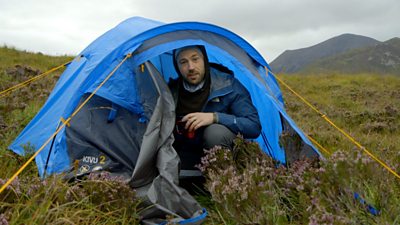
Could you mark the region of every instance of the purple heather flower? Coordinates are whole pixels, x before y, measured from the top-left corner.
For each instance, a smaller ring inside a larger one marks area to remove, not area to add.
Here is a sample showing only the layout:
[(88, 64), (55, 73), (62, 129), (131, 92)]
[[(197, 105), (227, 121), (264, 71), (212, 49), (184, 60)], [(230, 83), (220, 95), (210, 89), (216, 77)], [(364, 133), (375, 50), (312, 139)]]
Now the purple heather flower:
[(8, 225), (9, 223), (5, 215), (4, 214), (0, 214), (0, 225)]

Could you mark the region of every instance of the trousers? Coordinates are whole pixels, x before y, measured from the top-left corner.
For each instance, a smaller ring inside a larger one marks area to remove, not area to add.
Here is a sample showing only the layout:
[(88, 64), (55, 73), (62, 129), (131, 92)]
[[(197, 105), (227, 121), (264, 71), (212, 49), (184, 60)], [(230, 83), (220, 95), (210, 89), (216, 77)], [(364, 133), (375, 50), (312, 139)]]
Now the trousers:
[(210, 149), (216, 146), (221, 146), (225, 148), (232, 149), (233, 145), (233, 141), (236, 136), (233, 132), (226, 127), (220, 124), (212, 124), (208, 126), (197, 130), (196, 129), (195, 135), (189, 138), (180, 132), (174, 132), (175, 140), (173, 146), (177, 152), (180, 158), (181, 162), (181, 169), (186, 170), (197, 170), (196, 165), (200, 164), (201, 159), (204, 155), (204, 149)]

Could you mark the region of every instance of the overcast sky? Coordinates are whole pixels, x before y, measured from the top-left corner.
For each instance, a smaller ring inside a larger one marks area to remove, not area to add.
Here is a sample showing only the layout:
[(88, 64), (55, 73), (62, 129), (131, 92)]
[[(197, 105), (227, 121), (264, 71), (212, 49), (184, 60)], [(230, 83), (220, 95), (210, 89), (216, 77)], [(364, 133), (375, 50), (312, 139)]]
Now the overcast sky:
[(34, 0), (13, 1), (9, 0), (0, 0), (0, 45), (5, 45), (31, 51), (54, 55), (76, 55), (80, 52), (96, 38), (129, 17), (140, 16), (164, 22), (197, 21), (209, 23), (223, 27), (243, 37), (261, 53), (269, 63), (285, 50), (308, 47), (344, 33), (351, 33), (367, 36), (382, 41), (395, 37), (400, 37), (400, 0), (244, 0), (200, 0), (194, 1), (170, 0)]

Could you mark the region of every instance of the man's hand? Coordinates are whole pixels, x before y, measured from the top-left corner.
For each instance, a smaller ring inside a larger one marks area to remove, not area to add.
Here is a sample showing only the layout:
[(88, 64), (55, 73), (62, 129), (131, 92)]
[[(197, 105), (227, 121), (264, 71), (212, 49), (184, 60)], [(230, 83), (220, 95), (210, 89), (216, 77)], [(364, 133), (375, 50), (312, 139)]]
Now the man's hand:
[(187, 128), (189, 132), (191, 132), (203, 126), (207, 126), (213, 123), (214, 117), (213, 118), (213, 113), (209, 113), (195, 112), (197, 113), (192, 113), (188, 114), (181, 119), (183, 120), (181, 121), (186, 122), (185, 127), (186, 130)]

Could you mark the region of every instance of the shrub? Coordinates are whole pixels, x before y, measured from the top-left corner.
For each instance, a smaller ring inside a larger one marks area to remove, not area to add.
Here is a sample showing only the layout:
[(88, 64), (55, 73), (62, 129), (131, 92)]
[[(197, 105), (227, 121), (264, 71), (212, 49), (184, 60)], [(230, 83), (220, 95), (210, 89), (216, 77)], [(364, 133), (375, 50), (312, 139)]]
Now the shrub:
[[(399, 185), (393, 177), (381, 168), (379, 164), (369, 159), (364, 153), (355, 149), (352, 153), (341, 151), (336, 152), (327, 160), (317, 160), (303, 159), (295, 162), (288, 167), (282, 165), (263, 154), (256, 143), (251, 142), (238, 138), (233, 151), (219, 147), (209, 150), (203, 159), (200, 168), (206, 175), (207, 180), (206, 185), (224, 221), (228, 221), (229, 224), (364, 224), (374, 224), (385, 221), (395, 223), (397, 216), (394, 209), (399, 210), (400, 194), (394, 190), (399, 190)], [(375, 216), (369, 212), (373, 206), (381, 215)], [(355, 195), (363, 197), (356, 200)]]

